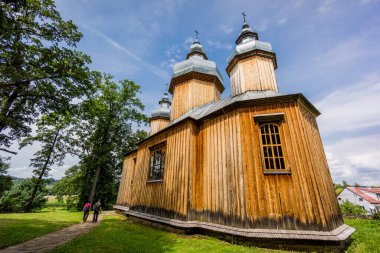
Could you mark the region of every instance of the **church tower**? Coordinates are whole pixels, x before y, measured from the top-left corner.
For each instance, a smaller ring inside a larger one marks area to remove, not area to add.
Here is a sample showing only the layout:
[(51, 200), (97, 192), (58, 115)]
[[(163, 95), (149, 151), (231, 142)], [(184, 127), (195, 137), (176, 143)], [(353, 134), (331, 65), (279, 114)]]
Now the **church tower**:
[(165, 91), (163, 98), (159, 101), (160, 107), (152, 112), (150, 119), (150, 135), (152, 135), (158, 132), (168, 126), (170, 122), (170, 107), (171, 103), (168, 97), (168, 93), (166, 92)]
[(236, 45), (235, 49), (229, 57), (228, 62), (227, 72), (230, 78), (231, 90), (231, 95), (234, 96), (238, 95), (247, 91), (260, 91), (271, 90), (277, 92), (278, 90), (275, 74), (275, 70), (277, 67), (275, 52), (272, 52), (272, 47), (270, 43), (260, 41), (257, 33), (251, 29), (245, 19), (245, 14), (244, 16), (244, 21), (240, 35), (235, 41)]
[(217, 68), (216, 63), (208, 59), (203, 49), (203, 47), (196, 36), (195, 42), (191, 45), (190, 51), (187, 55), (186, 60), (176, 64), (173, 67), (173, 73), (169, 89), (170, 92), (173, 96), (173, 104), (171, 114), (171, 121), (175, 120), (189, 111), (202, 105), (219, 100), (224, 89), (222, 76)]

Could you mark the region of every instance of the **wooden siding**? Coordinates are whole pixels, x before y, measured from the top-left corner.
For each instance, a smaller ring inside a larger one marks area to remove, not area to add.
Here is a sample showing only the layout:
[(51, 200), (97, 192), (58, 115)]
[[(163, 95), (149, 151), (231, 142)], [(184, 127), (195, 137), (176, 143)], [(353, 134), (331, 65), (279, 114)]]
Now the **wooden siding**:
[(220, 92), (217, 87), (215, 83), (210, 82), (202, 80), (195, 79), (191, 79), (175, 85), (173, 92), (172, 106), (171, 113), (171, 120), (174, 120), (191, 110), (197, 107), (210, 102), (220, 100)]
[(278, 91), (278, 89), (275, 75), (275, 71), (272, 59), (267, 58), (259, 56), (252, 56), (247, 58), (241, 59), (233, 68), (229, 74), (230, 75), (231, 91), (231, 95), (234, 96), (245, 92), (249, 90), (254, 91), (265, 90), (269, 90)]
[[(157, 136), (140, 146), (137, 155), (137, 168), (134, 173), (134, 184), (132, 188), (129, 188), (130, 192), (129, 197), (126, 201), (131, 210), (139, 211), (162, 216), (180, 219), (185, 219), (187, 215), (188, 193), (188, 177), (192, 156), (190, 149), (194, 144), (194, 138), (192, 138), (192, 125), (189, 123), (173, 129), (168, 133)], [(166, 157), (164, 173), (164, 177), (162, 181), (148, 182), (148, 178), (150, 169), (150, 154), (149, 147), (160, 143), (166, 140)], [(124, 164), (124, 170), (130, 170), (130, 163), (126, 162), (130, 158), (126, 158)], [(123, 172), (123, 177), (133, 176), (132, 174)], [(117, 203), (122, 206), (122, 197)], [(128, 183), (130, 180), (122, 180), (122, 183)], [(119, 195), (126, 195), (122, 191)], [(125, 190), (121, 186), (120, 191)]]
[[(298, 101), (277, 104), (238, 109), (201, 122), (199, 126), (189, 123), (181, 125), (151, 139), (141, 145), (137, 153), (137, 168), (133, 174), (133, 164), (128, 156), (124, 162), (122, 184), (128, 184), (132, 176), (134, 181), (132, 188), (121, 185), (117, 205), (128, 204), (132, 210), (153, 214), (165, 217), (187, 220), (197, 220), (245, 228), (256, 228), (330, 231), (343, 224), (333, 187), (315, 117)], [(291, 174), (264, 174), (261, 156), (259, 123), (253, 121), (256, 114), (284, 113), (284, 118), (279, 125), (286, 168), (290, 170)], [(149, 146), (162, 142), (167, 142), (167, 156), (163, 182), (148, 183), (149, 163)], [(129, 189), (130, 193), (125, 193)]]
[(168, 126), (170, 122), (170, 119), (168, 118), (155, 118), (150, 121), (150, 135), (152, 135), (158, 132)]

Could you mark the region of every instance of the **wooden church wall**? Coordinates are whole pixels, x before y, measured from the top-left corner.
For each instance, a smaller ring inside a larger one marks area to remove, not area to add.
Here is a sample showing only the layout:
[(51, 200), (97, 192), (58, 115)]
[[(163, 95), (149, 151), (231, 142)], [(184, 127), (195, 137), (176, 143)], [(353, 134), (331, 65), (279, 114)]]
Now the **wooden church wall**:
[[(125, 203), (122, 197), (118, 200), (117, 204), (127, 203), (131, 210), (143, 212), (161, 216), (182, 219), (186, 219), (187, 215), (188, 193), (188, 177), (192, 156), (190, 153), (190, 147), (194, 146), (192, 134), (192, 125), (189, 123), (173, 129), (168, 133), (157, 136), (142, 144), (137, 152), (136, 169), (133, 176), (132, 173), (123, 172), (125, 179), (121, 183), (128, 183), (133, 177), (133, 187), (129, 188), (130, 194), (125, 194), (124, 190), (128, 191), (128, 188), (120, 188), (119, 194), (126, 197)], [(166, 157), (164, 179), (158, 182), (148, 182), (150, 167), (150, 152), (149, 147), (160, 143), (166, 140)], [(130, 162), (126, 158), (124, 170), (131, 170)]]
[[(205, 221), (241, 227), (268, 228), (276, 229), (331, 230), (343, 224), (339, 214), (339, 208), (334, 191), (315, 117), (299, 102), (289, 102), (281, 104), (247, 108), (235, 110), (204, 121), (199, 127), (190, 122), (153, 138), (142, 144), (137, 153), (136, 165), (134, 165), (135, 154), (125, 158), (121, 185), (117, 204), (127, 205), (134, 210), (171, 218)], [(261, 157), (259, 125), (253, 120), (256, 114), (284, 113), (284, 119), (280, 126), (280, 132), (286, 167), (291, 169), (291, 174), (271, 175), (264, 174)], [(164, 178), (162, 182), (148, 182), (150, 155), (149, 147), (166, 140), (167, 145)], [(133, 178), (133, 187), (129, 184)]]
[[(243, 227), (269, 228), (280, 229), (313, 229), (330, 230), (343, 223), (337, 216), (339, 211), (332, 186), (331, 180), (314, 116), (306, 120), (305, 114), (311, 114), (306, 110), (302, 109), (294, 102), (284, 104), (242, 109), (205, 121), (200, 128), (197, 147), (198, 152), (197, 167), (195, 174), (191, 173), (191, 181), (190, 185), (192, 190), (190, 205), (190, 219), (197, 219), (205, 221)], [(291, 175), (264, 175), (262, 165), (260, 150), (259, 127), (254, 121), (254, 114), (285, 113), (285, 118), (280, 128), (286, 164), (291, 170)], [(318, 157), (312, 157), (316, 152)]]
[(133, 188), (134, 173), (136, 169), (137, 156), (137, 152), (131, 154), (126, 157), (125, 158), (123, 162), (123, 169), (121, 177), (120, 183), (117, 200), (116, 203), (119, 205), (125, 206), (129, 206), (129, 202), (128, 202), (131, 198), (132, 186)]

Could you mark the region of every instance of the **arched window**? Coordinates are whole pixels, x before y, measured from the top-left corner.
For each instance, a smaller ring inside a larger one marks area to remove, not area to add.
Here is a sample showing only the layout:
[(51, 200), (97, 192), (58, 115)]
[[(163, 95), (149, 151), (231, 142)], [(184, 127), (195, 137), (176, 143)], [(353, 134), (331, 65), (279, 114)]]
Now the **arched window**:
[(285, 165), (283, 151), (281, 144), (281, 141), (279, 129), (279, 125), (276, 123), (267, 123), (260, 125), (261, 135), (262, 148), (263, 164), (265, 170), (285, 170)]

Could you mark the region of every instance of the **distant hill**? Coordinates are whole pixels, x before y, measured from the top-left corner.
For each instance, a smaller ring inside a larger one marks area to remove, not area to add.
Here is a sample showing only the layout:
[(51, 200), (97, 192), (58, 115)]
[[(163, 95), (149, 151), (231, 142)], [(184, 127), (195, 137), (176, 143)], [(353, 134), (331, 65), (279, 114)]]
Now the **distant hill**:
[[(11, 177), (14, 184), (18, 184), (22, 182), (22, 181), (26, 179), (27, 178), (20, 178), (12, 176)], [(47, 178), (46, 181), (47, 179), (47, 184), (48, 186), (53, 185), (59, 181), (60, 180), (57, 180), (53, 178)]]

